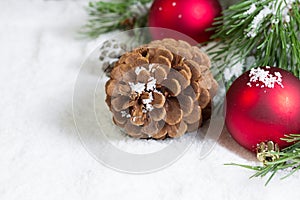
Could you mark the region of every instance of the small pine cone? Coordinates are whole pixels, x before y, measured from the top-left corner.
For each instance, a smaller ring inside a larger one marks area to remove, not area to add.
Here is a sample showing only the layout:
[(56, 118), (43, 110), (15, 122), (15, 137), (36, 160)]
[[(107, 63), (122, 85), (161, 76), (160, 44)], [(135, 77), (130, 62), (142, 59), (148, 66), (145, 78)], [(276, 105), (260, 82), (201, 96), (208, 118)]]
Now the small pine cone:
[(116, 40), (108, 40), (106, 41), (105, 41), (100, 49), (100, 53), (99, 60), (100, 60), (102, 65), (102, 69), (107, 76), (109, 77), (112, 70), (112, 69), (117, 61), (118, 61), (122, 54), (129, 50), (126, 44), (117, 42)]
[(188, 43), (171, 39), (164, 39), (151, 42), (124, 54), (116, 63), (111, 73), (111, 78), (105, 85), (107, 95), (106, 102), (113, 114), (113, 120), (116, 125), (123, 128), (126, 133), (133, 137), (163, 139), (167, 137), (179, 137), (188, 132), (194, 131), (198, 129), (204, 120), (210, 118), (210, 111), (211, 99), (215, 94), (218, 86), (210, 71), (210, 61), (207, 55), (203, 53), (196, 47), (190, 46)]

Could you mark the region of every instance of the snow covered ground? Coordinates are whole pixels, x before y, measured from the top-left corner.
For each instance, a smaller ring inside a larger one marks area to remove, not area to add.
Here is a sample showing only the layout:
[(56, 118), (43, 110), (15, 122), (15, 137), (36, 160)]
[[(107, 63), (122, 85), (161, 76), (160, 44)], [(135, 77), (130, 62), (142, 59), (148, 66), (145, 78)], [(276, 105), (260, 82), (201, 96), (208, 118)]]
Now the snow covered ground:
[(239, 146), (224, 132), (212, 152), (205, 159), (200, 159), (201, 140), (197, 140), (181, 158), (172, 165), (157, 172), (138, 175), (118, 172), (106, 167), (94, 159), (85, 149), (81, 143), (75, 128), (72, 112), (72, 99), (75, 82), (80, 69), (81, 63), (95, 46), (95, 41), (91, 41), (78, 39), (77, 31), (87, 18), (83, 8), (87, 1), (58, 1), (27, 0), (22, 1), (14, 0), (0, 0), (0, 7), (0, 138), (0, 200), (44, 200), (61, 199), (65, 200), (124, 199), (180, 199), (184, 200), (199, 199), (249, 200), (258, 199), (299, 199), (299, 173), (285, 180), (279, 180), (280, 176), (276, 176), (268, 186), (263, 186), (266, 180), (256, 179), (247, 179), (253, 173), (245, 169), (223, 165), (232, 162), (251, 164), (255, 164), (253, 156)]

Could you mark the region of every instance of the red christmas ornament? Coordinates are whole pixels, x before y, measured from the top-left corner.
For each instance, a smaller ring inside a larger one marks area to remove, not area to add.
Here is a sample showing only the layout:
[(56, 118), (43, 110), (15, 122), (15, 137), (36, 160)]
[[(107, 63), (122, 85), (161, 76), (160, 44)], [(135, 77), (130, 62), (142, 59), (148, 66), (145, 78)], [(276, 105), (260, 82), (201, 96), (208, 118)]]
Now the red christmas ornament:
[(290, 73), (282, 69), (273, 67), (262, 67), (254, 69), (245, 73), (235, 80), (229, 89), (227, 93), (226, 124), (228, 130), (236, 141), (242, 146), (252, 151), (255, 151), (258, 144), (262, 142), (272, 141), (277, 144), (281, 149), (290, 145), (286, 142), (281, 140), (285, 134), (300, 133), (300, 80), (298, 79)]
[[(221, 16), (221, 6), (217, 0), (155, 0), (150, 10), (148, 22), (150, 27), (159, 27), (171, 29), (185, 34), (192, 38), (198, 42), (204, 42), (209, 40), (210, 36), (214, 33), (213, 31), (207, 32), (205, 30), (211, 27), (215, 17)], [(163, 33), (159, 30), (152, 29), (154, 30), (150, 30), (152, 35), (154, 39), (162, 39), (168, 37), (176, 39), (182, 39), (178, 36), (168, 33)]]

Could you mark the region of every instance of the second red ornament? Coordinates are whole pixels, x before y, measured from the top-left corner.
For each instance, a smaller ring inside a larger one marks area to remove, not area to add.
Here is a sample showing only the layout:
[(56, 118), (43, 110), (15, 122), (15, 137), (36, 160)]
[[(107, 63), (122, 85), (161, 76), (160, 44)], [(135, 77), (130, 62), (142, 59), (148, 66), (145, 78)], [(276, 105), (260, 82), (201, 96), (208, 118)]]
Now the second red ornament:
[(237, 142), (244, 147), (252, 151), (256, 151), (257, 146), (262, 142), (266, 142), (271, 141), (277, 144), (281, 148), (292, 145), (280, 139), (289, 134), (300, 133), (300, 125), (299, 121), (300, 117), (300, 80), (287, 71), (279, 68), (271, 67), (262, 67), (260, 68), (254, 68), (250, 71), (246, 72), (234, 81), (227, 93), (226, 124), (228, 130)]
[[(218, 0), (155, 0), (150, 10), (148, 22), (150, 27), (159, 27), (171, 29), (185, 34), (197, 41), (199, 43), (208, 41), (211, 36), (214, 32), (212, 31), (207, 32), (206, 29), (211, 28), (215, 17), (221, 16), (221, 6)], [(154, 29), (151, 30), (151, 34), (154, 39), (162, 39), (168, 37), (176, 39), (182, 39), (175, 36), (177, 35), (169, 35), (169, 33), (163, 33)]]

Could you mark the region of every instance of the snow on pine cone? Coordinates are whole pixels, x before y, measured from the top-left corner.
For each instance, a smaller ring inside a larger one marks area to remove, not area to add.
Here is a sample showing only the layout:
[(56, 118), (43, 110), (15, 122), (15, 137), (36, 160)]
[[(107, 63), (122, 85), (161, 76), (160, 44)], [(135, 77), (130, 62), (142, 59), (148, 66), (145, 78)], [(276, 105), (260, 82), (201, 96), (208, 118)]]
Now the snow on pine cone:
[(210, 71), (210, 61), (207, 55), (201, 52), (197, 47), (191, 46), (187, 43), (183, 41), (178, 41), (171, 39), (163, 39), (154, 41), (124, 54), (119, 59), (112, 70), (110, 79), (105, 86), (107, 96), (105, 101), (113, 114), (113, 122), (124, 130), (129, 136), (140, 138), (148, 138), (163, 139), (167, 137), (179, 137), (188, 132), (195, 131), (201, 126), (202, 122), (210, 117), (211, 99), (214, 95), (218, 86)]

